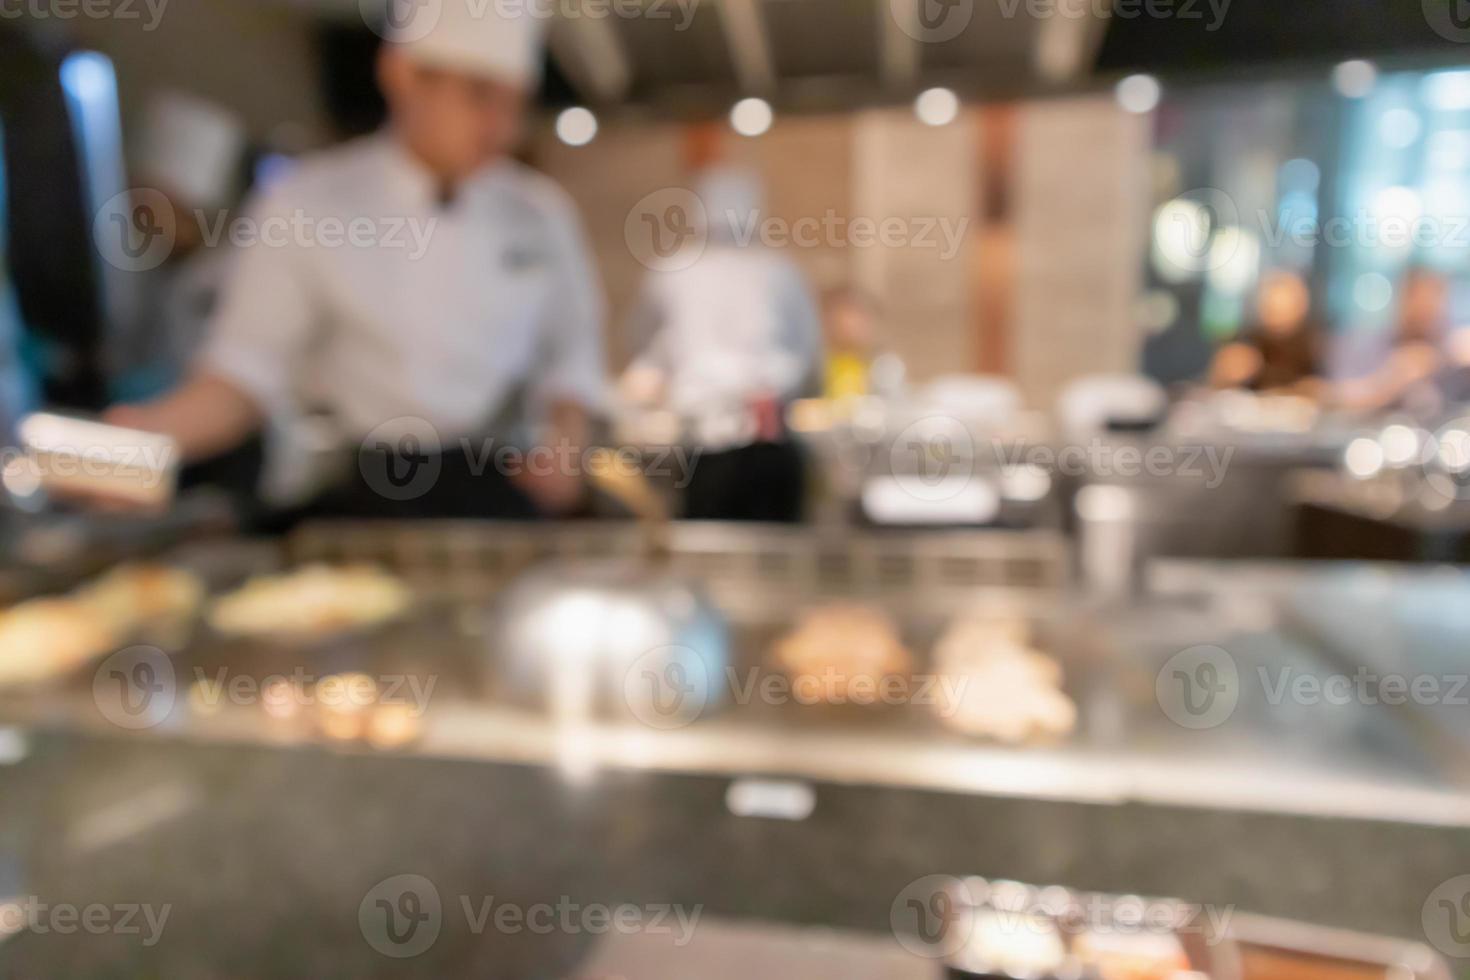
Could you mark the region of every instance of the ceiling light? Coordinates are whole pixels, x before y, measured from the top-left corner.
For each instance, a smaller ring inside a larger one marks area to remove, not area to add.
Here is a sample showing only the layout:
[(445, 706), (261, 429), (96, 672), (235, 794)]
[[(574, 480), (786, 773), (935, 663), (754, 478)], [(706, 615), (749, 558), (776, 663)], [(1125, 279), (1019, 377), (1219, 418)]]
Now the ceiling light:
[(1160, 102), (1162, 91), (1160, 83), (1157, 78), (1146, 74), (1135, 74), (1127, 77), (1120, 81), (1116, 88), (1116, 95), (1119, 103), (1128, 113), (1145, 114), (1153, 111)]
[(573, 107), (565, 110), (558, 115), (555, 128), (558, 138), (565, 144), (576, 147), (584, 146), (594, 139), (598, 131), (598, 123), (594, 114), (588, 109), (581, 107)]
[(1350, 60), (1338, 64), (1332, 74), (1333, 83), (1338, 92), (1346, 98), (1362, 98), (1370, 93), (1377, 80), (1377, 69), (1371, 62), (1363, 60)]
[(733, 108), (730, 115), (730, 122), (733, 129), (742, 136), (752, 137), (761, 135), (770, 129), (774, 118), (773, 110), (769, 103), (759, 98), (747, 98), (738, 102)]
[(931, 88), (920, 94), (915, 101), (915, 112), (919, 120), (929, 126), (944, 126), (954, 121), (958, 116), (960, 108), (959, 98), (952, 90), (945, 88)]

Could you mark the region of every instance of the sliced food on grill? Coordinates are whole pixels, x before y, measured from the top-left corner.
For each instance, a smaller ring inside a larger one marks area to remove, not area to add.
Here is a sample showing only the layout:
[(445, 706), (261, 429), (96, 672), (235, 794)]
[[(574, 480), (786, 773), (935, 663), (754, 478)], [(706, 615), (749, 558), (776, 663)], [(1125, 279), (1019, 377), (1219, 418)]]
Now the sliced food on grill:
[(311, 565), (287, 573), (253, 578), (239, 589), (214, 601), (207, 616), (213, 630), (226, 635), (252, 637), (328, 635), (381, 625), (402, 615), (410, 605), (411, 591), (400, 579), (376, 567)]

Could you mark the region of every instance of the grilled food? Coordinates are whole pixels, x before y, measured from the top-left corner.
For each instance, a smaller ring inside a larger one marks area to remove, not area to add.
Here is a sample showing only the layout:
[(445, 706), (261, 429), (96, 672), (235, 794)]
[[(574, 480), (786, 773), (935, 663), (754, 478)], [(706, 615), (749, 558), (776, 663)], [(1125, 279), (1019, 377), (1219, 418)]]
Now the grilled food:
[(395, 619), (408, 608), (411, 593), (399, 579), (379, 569), (366, 566), (333, 567), (313, 564), (287, 574), (254, 578), (238, 590), (215, 601), (208, 614), (209, 625), (219, 633), (237, 636), (319, 636), (377, 625)]
[(1053, 658), (1031, 648), (1026, 624), (1014, 619), (964, 620), (952, 626), (936, 647), (935, 664), (948, 683), (941, 684), (936, 707), (943, 722), (965, 733), (1015, 743), (1066, 736), (1076, 728), (1077, 714), (1074, 702), (1061, 690), (1062, 668)]
[(809, 611), (795, 630), (778, 641), (774, 650), (776, 661), (798, 687), (818, 692), (821, 698), (833, 703), (849, 703), (857, 699), (856, 695), (874, 692), (885, 677), (909, 675), (912, 665), (911, 655), (904, 646), (892, 621), (882, 613), (866, 607), (853, 605), (832, 605)]
[(90, 659), (108, 653), (118, 645), (117, 637), (108, 622), (92, 613), (87, 606), (73, 599), (44, 599), (22, 603), (0, 614), (0, 685), (32, 682), (65, 674)]
[(203, 603), (206, 593), (205, 585), (198, 576), (185, 570), (158, 565), (141, 564), (120, 566), (77, 592), (76, 599), (105, 619), (118, 634), (127, 635), (151, 625), (185, 622), (193, 618)]

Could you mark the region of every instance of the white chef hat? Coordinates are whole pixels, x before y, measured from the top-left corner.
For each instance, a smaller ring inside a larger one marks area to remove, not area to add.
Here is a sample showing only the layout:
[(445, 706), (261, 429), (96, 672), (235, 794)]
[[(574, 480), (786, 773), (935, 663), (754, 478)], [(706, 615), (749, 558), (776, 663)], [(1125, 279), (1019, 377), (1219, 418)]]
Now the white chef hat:
[(389, 41), (403, 46), (414, 61), (480, 76), (487, 76), (528, 89), (538, 84), (542, 70), (545, 18), (535, 14), (535, 5), (521, 0), (388, 0), (390, 14), (384, 34)]
[(696, 192), (705, 209), (710, 238), (721, 241), (736, 237), (735, 233), (749, 226), (752, 220), (757, 219), (764, 206), (764, 185), (759, 175), (750, 170), (730, 165), (719, 165), (703, 171), (697, 179)]
[(166, 92), (152, 98), (147, 108), (135, 156), (136, 172), (142, 180), (158, 184), (185, 205), (200, 207), (227, 204), (237, 178), (246, 140), (246, 133), (238, 117), (215, 104), (179, 92)]

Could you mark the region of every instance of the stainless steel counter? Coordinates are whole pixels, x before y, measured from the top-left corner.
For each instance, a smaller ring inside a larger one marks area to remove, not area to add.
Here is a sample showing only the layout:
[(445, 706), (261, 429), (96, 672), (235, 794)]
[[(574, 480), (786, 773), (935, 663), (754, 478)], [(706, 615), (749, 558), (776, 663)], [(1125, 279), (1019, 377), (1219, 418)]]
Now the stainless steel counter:
[[(201, 688), (242, 679), (248, 692), (268, 678), (360, 672), (428, 692), (415, 739), (392, 753), (543, 765), (576, 782), (603, 768), (737, 777), (771, 775), (832, 783), (1110, 804), (1133, 802), (1470, 826), (1470, 780), (1454, 749), (1459, 732), (1446, 706), (1335, 703), (1281, 694), (1302, 677), (1326, 681), (1363, 665), (1448, 676), (1455, 664), (1437, 657), (1440, 633), (1415, 634), (1410, 621), (1376, 620), (1376, 650), (1384, 650), (1383, 630), (1395, 630), (1397, 658), (1387, 664), (1311, 623), (1310, 609), (1357, 605), (1366, 581), (1384, 602), (1417, 594), (1426, 580), (1419, 573), (1277, 564), (1239, 568), (1206, 564), (1156, 565), (1149, 593), (1125, 604), (1093, 603), (1068, 586), (1058, 542), (1044, 535), (862, 536), (838, 545), (805, 531), (752, 531), (696, 526), (680, 529), (683, 569), (702, 583), (735, 627), (737, 658), (724, 682), (745, 691), (774, 674), (766, 651), (804, 607), (836, 596), (855, 597), (891, 612), (924, 673), (932, 645), (951, 618), (983, 608), (1031, 621), (1041, 646), (1060, 661), (1081, 716), (1078, 731), (1060, 743), (1013, 749), (953, 733), (920, 704), (821, 707), (747, 695), (672, 731), (607, 717), (558, 717), (506, 703), (496, 695), (494, 601), (500, 583), (547, 548), (613, 554), (629, 545), (627, 528), (572, 528), (549, 534), (525, 529), (445, 526), (437, 529), (317, 528), (297, 537), (290, 550), (297, 558), (372, 558), (397, 566), (426, 596), (416, 616), (372, 635), (298, 647), (220, 640), (203, 634), (171, 656), (176, 696), (157, 723), (133, 731), (111, 723), (97, 707), (90, 671), (64, 685), (3, 699), (0, 711), (11, 724), (131, 738), (279, 745), (326, 743), (348, 751), (377, 751), (324, 731), (311, 710), (272, 714), (257, 697), (201, 699)], [(1232, 676), (1231, 711), (1202, 725), (1183, 714), (1172, 683), (1207, 662)], [(222, 567), (248, 556), (202, 549), (177, 556), (221, 581), (242, 572)], [(1464, 578), (1440, 575), (1441, 608), (1470, 608)], [(268, 550), (247, 557), (255, 567), (276, 557)]]

